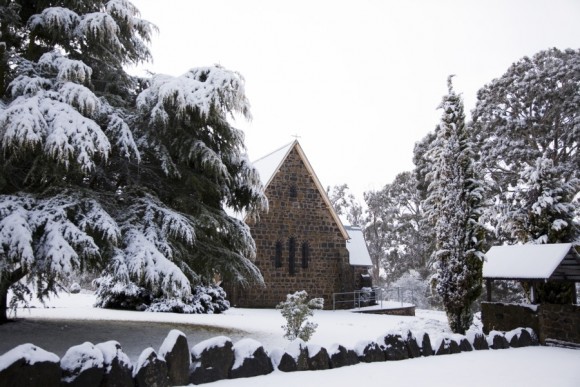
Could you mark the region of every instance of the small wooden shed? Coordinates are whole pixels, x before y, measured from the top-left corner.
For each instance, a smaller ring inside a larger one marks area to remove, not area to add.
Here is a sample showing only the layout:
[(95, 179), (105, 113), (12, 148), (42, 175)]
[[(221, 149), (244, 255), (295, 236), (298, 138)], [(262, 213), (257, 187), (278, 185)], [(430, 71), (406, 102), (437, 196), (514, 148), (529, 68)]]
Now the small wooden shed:
[(493, 246), (485, 255), (485, 260), (483, 266), (483, 277), (486, 281), (488, 303), (492, 301), (492, 282), (496, 280), (517, 280), (526, 281), (531, 284), (531, 302), (536, 303), (535, 284), (551, 280), (574, 282), (580, 282), (580, 256), (571, 243), (562, 243), (558, 244), (536, 244), (501, 246)]

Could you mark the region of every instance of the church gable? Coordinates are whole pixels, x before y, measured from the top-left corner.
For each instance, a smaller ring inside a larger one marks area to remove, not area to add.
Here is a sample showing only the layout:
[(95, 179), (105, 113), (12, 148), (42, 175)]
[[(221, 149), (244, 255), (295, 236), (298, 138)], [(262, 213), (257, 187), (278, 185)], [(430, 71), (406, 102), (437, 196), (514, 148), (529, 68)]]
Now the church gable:
[(311, 297), (321, 297), (325, 299), (326, 306), (332, 308), (332, 293), (353, 290), (353, 271), (349, 264), (346, 242), (348, 235), (333, 210), (317, 178), (296, 141), (288, 150), (275, 169), (270, 166), (271, 176), (263, 177), (267, 184), (265, 192), (269, 202), (269, 212), (261, 215), (258, 221), (249, 223), (252, 235), (256, 243), (257, 253), (256, 264), (262, 273), (266, 285), (265, 289), (245, 289), (238, 292), (232, 299), (234, 305), (249, 307), (273, 307), (285, 298), (287, 294), (300, 290), (306, 290)]

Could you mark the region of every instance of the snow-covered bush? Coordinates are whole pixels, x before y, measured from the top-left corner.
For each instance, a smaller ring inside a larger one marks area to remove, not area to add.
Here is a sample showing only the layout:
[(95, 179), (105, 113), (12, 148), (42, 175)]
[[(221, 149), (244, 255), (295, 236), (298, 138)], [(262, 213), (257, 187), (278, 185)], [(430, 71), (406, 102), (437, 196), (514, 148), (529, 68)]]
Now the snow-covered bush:
[(315, 331), (318, 325), (315, 323), (307, 321), (307, 318), (313, 315), (313, 309), (323, 309), (324, 301), (322, 298), (314, 298), (307, 302), (308, 295), (306, 291), (302, 290), (286, 296), (286, 300), (278, 304), (276, 308), (280, 310), (282, 315), (286, 320), (287, 324), (282, 326), (285, 331), (284, 337), (291, 341), (298, 338), (307, 342)]
[(152, 302), (154, 297), (149, 290), (132, 283), (122, 283), (112, 276), (104, 276), (95, 280), (94, 283), (97, 288), (97, 300), (95, 306), (103, 308), (131, 310), (145, 310)]
[(194, 314), (217, 314), (229, 309), (230, 305), (226, 298), (226, 293), (219, 285), (209, 285), (208, 286), (198, 285), (193, 288), (190, 296), (182, 297), (165, 297), (160, 294), (155, 296), (150, 290), (132, 283), (124, 284), (120, 283), (111, 277), (106, 277), (95, 281), (98, 286), (96, 306), (104, 308), (133, 310), (137, 310), (153, 312), (164, 312)]
[(74, 282), (69, 288), (69, 292), (73, 294), (75, 294), (80, 293), (81, 289), (81, 286), (76, 282)]
[(193, 314), (218, 314), (230, 308), (229, 301), (226, 300), (226, 293), (219, 285), (213, 285), (205, 286), (199, 285), (194, 287), (192, 292), (192, 296), (185, 300), (176, 298), (164, 298), (154, 299), (152, 303), (147, 307), (146, 311), (155, 312), (167, 312)]

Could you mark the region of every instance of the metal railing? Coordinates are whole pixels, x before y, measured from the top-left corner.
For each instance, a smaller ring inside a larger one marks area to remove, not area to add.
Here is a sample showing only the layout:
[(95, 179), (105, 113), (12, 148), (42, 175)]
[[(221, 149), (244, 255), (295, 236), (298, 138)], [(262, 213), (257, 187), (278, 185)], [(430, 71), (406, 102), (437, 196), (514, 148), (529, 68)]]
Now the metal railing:
[(383, 308), (383, 303), (387, 301), (394, 301), (400, 303), (401, 307), (407, 302), (412, 304), (414, 299), (414, 288), (408, 288), (395, 287), (391, 288), (377, 288), (365, 288), (351, 292), (345, 292), (333, 293), (333, 310), (337, 310), (337, 306), (344, 306), (340, 309), (355, 308), (359, 308), (368, 306), (379, 305), (380, 308)]

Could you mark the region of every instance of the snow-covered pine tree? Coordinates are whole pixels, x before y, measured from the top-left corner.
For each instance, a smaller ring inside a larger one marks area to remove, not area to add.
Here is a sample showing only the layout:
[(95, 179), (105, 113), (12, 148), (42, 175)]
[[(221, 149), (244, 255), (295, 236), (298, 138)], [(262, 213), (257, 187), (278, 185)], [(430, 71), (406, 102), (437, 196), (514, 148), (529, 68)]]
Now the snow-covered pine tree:
[[(531, 58), (525, 57), (515, 63), (499, 78), (494, 80), (479, 91), (477, 104), (473, 114), (474, 126), (480, 138), (481, 168), (492, 183), (492, 192), (498, 205), (488, 211), (486, 217), (496, 223), (498, 238), (509, 243), (570, 243), (579, 244), (580, 156), (579, 150), (580, 128), (580, 50), (559, 50), (554, 48), (537, 53)], [(570, 284), (559, 284), (550, 288), (561, 287), (561, 292), (551, 292), (557, 297), (544, 301), (553, 302), (571, 301), (571, 297), (562, 297), (556, 294), (572, 295)], [(543, 292), (539, 289), (540, 299)]]
[(462, 98), (453, 89), (451, 75), (448, 80), (449, 93), (443, 98), (440, 108), (444, 111), (437, 132), (437, 136), (430, 146), (428, 158), (434, 162), (426, 177), (429, 183), (428, 194), (425, 203), (428, 218), (435, 230), (436, 245), (434, 256), (436, 272), (434, 279), (437, 291), (442, 298), (451, 330), (457, 333), (464, 333), (471, 324), (473, 316), (471, 309), (471, 305), (481, 293), (483, 252), (481, 251), (484, 233), (484, 229), (479, 222), (483, 201), (484, 188), (474, 168), (474, 153), (471, 140), (466, 125)]
[(235, 281), (262, 281), (259, 272), (252, 263), (254, 245), (246, 225), (224, 213), (224, 205), (253, 214), (267, 205), (257, 174), (246, 157), (242, 134), (228, 123), (228, 116), (234, 114), (250, 115), (243, 79), (239, 74), (217, 67), (195, 69), (178, 78), (157, 76), (150, 80), (136, 79), (125, 73), (123, 66), (150, 60), (150, 54), (146, 45), (154, 26), (139, 18), (139, 11), (127, 0), (95, 1), (36, 1), (12, 0), (0, 5), (0, 149), (0, 322), (5, 321), (8, 288), (25, 278), (40, 296), (56, 291), (59, 283), (76, 270), (92, 267), (101, 270), (116, 282), (116, 289), (131, 285), (146, 288), (159, 295), (185, 297), (191, 294), (192, 283), (220, 274)]

